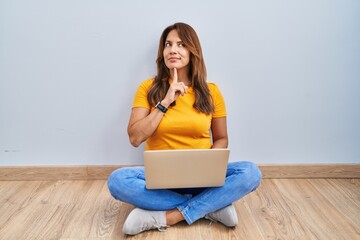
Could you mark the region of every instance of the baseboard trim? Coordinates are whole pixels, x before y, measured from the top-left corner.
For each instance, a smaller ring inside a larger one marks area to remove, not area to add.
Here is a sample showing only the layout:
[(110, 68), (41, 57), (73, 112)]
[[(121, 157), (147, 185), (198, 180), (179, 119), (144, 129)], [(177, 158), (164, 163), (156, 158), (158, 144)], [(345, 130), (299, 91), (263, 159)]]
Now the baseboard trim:
[(260, 165), (260, 170), (261, 168), (263, 174), (263, 178), (285, 179), (316, 178), (360, 178), (360, 164), (289, 164), (285, 165), (275, 164), (268, 164), (266, 165)]
[[(67, 180), (106, 180), (111, 172), (118, 168), (125, 167), (124, 165), (110, 166), (98, 165), (100, 166), (89, 166), (32, 166), (0, 167), (0, 181), (34, 181)], [(279, 179), (283, 178), (287, 179), (292, 178), (360, 178), (360, 164), (290, 164), (286, 165), (280, 164), (258, 164), (263, 174), (263, 178), (272, 179)]]
[(118, 168), (125, 167), (123, 166), (106, 166), (102, 165), (96, 166), (80, 165), (82, 166), (32, 166), (0, 167), (0, 181), (30, 181), (53, 180), (98, 180), (107, 179), (111, 172)]

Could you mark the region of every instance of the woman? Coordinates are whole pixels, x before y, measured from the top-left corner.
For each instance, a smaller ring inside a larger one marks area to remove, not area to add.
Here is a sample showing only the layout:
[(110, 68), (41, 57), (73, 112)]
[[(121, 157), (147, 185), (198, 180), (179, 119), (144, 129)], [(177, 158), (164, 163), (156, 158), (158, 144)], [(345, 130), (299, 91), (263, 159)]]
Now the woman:
[[(131, 144), (136, 147), (146, 140), (146, 150), (171, 149), (182, 149), (227, 148), (228, 142), (225, 102), (216, 84), (206, 83), (206, 70), (199, 40), (196, 33), (191, 26), (183, 23), (177, 23), (166, 28), (163, 32), (160, 39), (157, 60), (157, 76), (142, 83), (136, 92), (128, 125), (128, 133)], [(243, 197), (257, 188), (261, 179), (261, 173), (255, 164), (248, 162), (230, 162), (228, 167), (224, 186), (215, 188), (207, 188), (160, 190), (147, 190), (145, 186), (144, 167), (130, 167), (118, 169), (111, 174), (108, 181), (108, 187), (113, 197), (137, 207), (129, 214), (122, 229), (125, 234), (134, 235), (146, 230), (153, 229), (164, 230), (168, 227), (184, 220), (190, 224), (203, 217), (210, 220), (220, 222), (229, 227), (235, 227), (238, 222), (236, 211), (232, 203)]]

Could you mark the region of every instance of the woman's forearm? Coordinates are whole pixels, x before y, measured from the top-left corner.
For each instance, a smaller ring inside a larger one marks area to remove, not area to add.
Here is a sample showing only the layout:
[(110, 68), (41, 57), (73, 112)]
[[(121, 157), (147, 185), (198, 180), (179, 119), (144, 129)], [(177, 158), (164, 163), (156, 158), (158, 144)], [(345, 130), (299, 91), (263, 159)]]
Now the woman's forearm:
[(210, 148), (227, 148), (228, 146), (228, 138), (226, 137), (222, 138), (221, 138), (214, 141), (212, 147)]
[(131, 144), (135, 147), (137, 147), (154, 133), (158, 126), (164, 114), (164, 113), (157, 109), (153, 111), (145, 117), (135, 121), (134, 120), (129, 122), (128, 131), (129, 139)]

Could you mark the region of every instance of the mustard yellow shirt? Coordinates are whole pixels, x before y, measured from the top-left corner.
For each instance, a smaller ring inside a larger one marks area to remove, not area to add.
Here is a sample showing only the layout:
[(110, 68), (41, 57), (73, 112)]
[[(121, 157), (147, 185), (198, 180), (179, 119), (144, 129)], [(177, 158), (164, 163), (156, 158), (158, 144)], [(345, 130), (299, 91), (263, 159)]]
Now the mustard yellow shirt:
[[(204, 149), (211, 148), (212, 143), (211, 136), (211, 122), (212, 118), (226, 117), (226, 108), (223, 96), (217, 86), (213, 83), (208, 83), (208, 86), (213, 99), (215, 110), (213, 114), (208, 115), (198, 112), (193, 106), (195, 99), (195, 94), (193, 88), (189, 87), (186, 94), (183, 96), (180, 95), (176, 101), (176, 105), (172, 107), (169, 107), (168, 111), (164, 114), (160, 124), (151, 137), (146, 140), (146, 150), (184, 149)], [(132, 107), (135, 108), (139, 107), (148, 109), (153, 111), (155, 107), (151, 107), (147, 99), (147, 94), (154, 79), (152, 78), (141, 83), (136, 92)]]

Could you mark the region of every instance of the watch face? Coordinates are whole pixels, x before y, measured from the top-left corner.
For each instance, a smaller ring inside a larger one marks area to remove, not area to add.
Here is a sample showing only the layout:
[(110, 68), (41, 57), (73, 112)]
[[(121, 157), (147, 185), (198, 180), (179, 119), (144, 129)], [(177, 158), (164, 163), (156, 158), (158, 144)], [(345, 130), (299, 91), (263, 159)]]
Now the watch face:
[(167, 108), (160, 104), (162, 103), (159, 103), (161, 102), (157, 103), (155, 107), (162, 111), (164, 114), (167, 110)]

